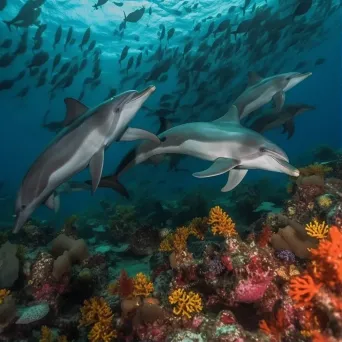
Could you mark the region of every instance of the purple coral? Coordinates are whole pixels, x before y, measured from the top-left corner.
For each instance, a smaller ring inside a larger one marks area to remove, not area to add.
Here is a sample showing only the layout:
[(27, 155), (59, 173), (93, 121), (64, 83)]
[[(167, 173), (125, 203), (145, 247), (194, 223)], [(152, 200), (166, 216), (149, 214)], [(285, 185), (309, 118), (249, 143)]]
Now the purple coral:
[(221, 261), (217, 258), (210, 260), (207, 266), (209, 271), (216, 275), (218, 275), (222, 273), (225, 269), (225, 268)]
[(292, 251), (288, 250), (280, 250), (275, 252), (276, 257), (281, 260), (290, 263), (294, 263), (295, 261), (295, 255)]

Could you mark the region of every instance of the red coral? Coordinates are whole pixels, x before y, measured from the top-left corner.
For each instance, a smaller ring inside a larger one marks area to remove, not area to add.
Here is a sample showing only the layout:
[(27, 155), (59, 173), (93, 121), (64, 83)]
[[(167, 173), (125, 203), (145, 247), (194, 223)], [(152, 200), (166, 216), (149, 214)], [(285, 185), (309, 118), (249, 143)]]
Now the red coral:
[(119, 293), (120, 297), (125, 298), (130, 296), (133, 294), (134, 286), (133, 279), (129, 277), (126, 271), (124, 270), (122, 270), (118, 282), (118, 295)]
[(269, 242), (272, 235), (272, 231), (270, 227), (266, 225), (267, 226), (264, 226), (259, 236), (257, 241), (258, 245), (262, 248), (268, 245)]

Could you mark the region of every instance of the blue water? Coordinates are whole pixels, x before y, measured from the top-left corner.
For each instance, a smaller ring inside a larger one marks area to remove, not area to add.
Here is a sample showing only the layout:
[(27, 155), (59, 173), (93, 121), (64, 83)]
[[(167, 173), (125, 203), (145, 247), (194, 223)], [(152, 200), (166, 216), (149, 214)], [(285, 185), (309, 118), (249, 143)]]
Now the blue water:
[[(96, 39), (96, 48), (101, 48), (101, 85), (93, 91), (88, 89), (83, 100), (87, 106), (95, 106), (103, 100), (111, 87), (124, 91), (132, 88), (136, 78), (120, 86), (121, 79), (127, 75), (121, 72), (118, 61), (124, 45), (130, 45), (128, 56), (121, 65), (125, 70), (129, 56), (137, 57), (140, 52), (139, 47), (148, 46), (149, 56), (144, 55), (141, 68), (137, 69), (141, 73), (151, 70), (157, 61), (144, 62), (159, 46), (158, 30), (160, 24), (164, 24), (167, 32), (172, 26), (177, 31), (167, 44), (163, 38), (162, 45), (172, 49), (179, 46), (181, 52), (187, 40), (193, 40), (194, 46), (191, 52), (195, 56), (196, 50), (212, 19), (216, 27), (223, 19), (230, 18), (233, 27), (244, 19), (239, 8), (228, 16), (228, 9), (233, 5), (242, 6), (243, 1), (189, 1), (186, 5), (180, 1), (124, 1), (123, 8), (109, 2), (97, 10), (92, 9), (93, 2), (74, 0), (56, 1), (46, 0), (39, 21), (48, 25), (43, 35), (43, 50), (50, 54), (50, 61), (41, 68), (49, 66), (49, 80), (53, 57), (59, 52), (63, 52), (62, 63), (74, 57), (82, 59), (79, 44), (86, 29), (91, 28), (91, 40)], [(214, 89), (218, 104), (238, 88), (244, 89), (247, 81), (247, 72), (251, 70), (269, 70), (266, 76), (271, 76), (273, 71), (281, 65), (281, 72), (292, 72), (299, 61), (307, 61), (307, 66), (300, 71), (312, 71), (313, 75), (286, 94), (286, 103), (304, 103), (316, 106), (315, 111), (305, 113), (296, 118), (296, 134), (288, 141), (279, 128), (264, 135), (283, 148), (295, 164), (305, 161), (315, 148), (323, 144), (336, 148), (341, 148), (341, 10), (336, 8), (329, 18), (325, 18), (322, 28), (304, 37), (293, 38), (303, 40), (300, 50), (283, 49), (284, 38), (279, 39), (272, 50), (262, 59), (253, 64), (248, 61), (249, 52), (243, 47), (240, 52), (232, 54), (228, 60), (218, 60), (215, 68), (232, 62), (236, 76), (233, 82), (228, 82), (225, 89)], [(41, 120), (46, 110), (50, 109), (49, 120), (62, 120), (65, 112), (63, 98), (68, 97), (78, 98), (85, 78), (91, 76), (92, 58), (89, 54), (89, 65), (76, 76), (71, 87), (56, 92), (56, 96), (50, 103), (49, 96), (50, 84), (35, 89), (36, 80), (28, 73), (9, 90), (0, 91), (1, 116), (0, 133), (0, 147), (1, 163), (0, 180), (5, 182), (2, 190), (14, 198), (1, 203), (0, 213), (6, 220), (13, 212), (15, 195), (23, 177), (34, 160), (55, 135), (41, 127)], [(157, 167), (140, 165), (122, 178), (124, 184), (139, 194), (138, 183), (149, 178), (152, 182), (147, 192), (150, 197), (171, 198), (173, 188), (180, 187), (186, 191), (199, 186), (206, 186), (217, 191), (220, 196), (220, 189), (226, 181), (226, 176), (201, 180), (193, 178), (190, 173), (170, 173), (164, 164)], [(63, 196), (60, 217), (91, 208), (104, 197), (114, 200), (123, 200), (110, 190), (99, 189), (94, 196), (84, 192)], [(17, 58), (9, 67), (0, 69), (0, 80), (14, 78), (32, 58), (32, 38), (38, 26), (29, 26), (29, 46), (27, 52)], [(177, 90), (176, 66), (170, 68), (168, 81), (164, 83), (156, 82), (157, 90), (146, 103), (148, 107), (158, 109), (160, 96)], [(135, 144), (131, 143), (116, 143), (106, 152), (104, 174), (111, 173), (124, 155)], [(141, 7), (147, 8), (143, 17), (138, 23), (128, 23), (122, 38), (113, 34), (124, 18), (123, 10), (127, 14)], [(131, 125), (156, 132), (159, 126), (157, 118), (141, 110)], [(0, 42), (8, 38), (13, 39), (12, 53), (25, 29), (21, 28), (9, 31), (4, 23), (0, 23)], [(26, 1), (11, 0), (0, 14), (1, 20), (11, 20)], [(264, 171), (251, 171), (244, 182), (259, 177), (268, 177), (276, 182), (287, 182), (287, 176)], [(180, 166), (195, 171), (202, 170), (208, 164), (192, 159), (185, 159)], [(69, 26), (73, 27), (76, 43), (64, 52), (63, 46)], [(314, 10), (322, 1), (315, 1), (311, 11), (300, 19), (309, 22), (319, 20), (320, 13)], [(62, 39), (54, 51), (52, 47), (55, 31), (60, 24), (64, 27)], [(22, 99), (14, 96), (25, 86), (31, 86), (28, 95)], [(55, 216), (45, 208), (41, 208), (34, 214), (50, 218)], [(193, 32), (193, 27), (208, 15), (214, 18), (202, 23), (200, 32)], [(195, 92), (184, 98), (182, 105), (191, 104), (196, 98)], [(268, 4), (275, 12), (279, 10), (277, 1), (268, 0)], [(195, 121), (208, 120), (208, 114), (201, 111)], [(224, 114), (219, 106), (210, 110), (217, 117)], [(319, 57), (327, 59), (323, 65), (312, 66)], [(88, 179), (88, 169), (75, 178)], [(189, 13), (185, 10), (198, 2), (198, 8)], [(253, 1), (246, 13), (246, 18), (251, 18)], [(286, 6), (294, 8), (296, 1), (289, 1)], [(255, 1), (258, 7), (265, 5), (264, 1)], [(158, 186), (158, 181), (166, 179), (166, 183)], [(186, 118), (187, 112), (176, 113)], [(174, 10), (180, 11), (182, 15), (176, 16)], [(332, 1), (333, 8), (339, 1)], [(287, 26), (283, 32), (291, 32)], [(202, 80), (207, 77), (207, 73), (203, 73)], [(152, 6), (152, 14), (147, 13)], [(8, 51), (3, 49), (0, 55)], [(235, 43), (232, 35), (231, 42)]]

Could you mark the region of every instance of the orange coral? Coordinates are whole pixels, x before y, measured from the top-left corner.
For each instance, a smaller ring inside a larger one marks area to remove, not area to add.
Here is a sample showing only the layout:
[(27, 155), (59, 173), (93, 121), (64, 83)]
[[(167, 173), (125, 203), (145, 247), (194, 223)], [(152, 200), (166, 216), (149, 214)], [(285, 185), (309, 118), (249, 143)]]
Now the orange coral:
[(0, 289), (0, 304), (2, 304), (3, 303), (5, 298), (10, 295), (10, 291), (5, 289)]
[(272, 320), (268, 323), (264, 320), (259, 321), (259, 326), (260, 330), (271, 337), (271, 341), (281, 341), (281, 337), (283, 333), (287, 327), (286, 323), (285, 318), (284, 310), (282, 308), (277, 311)]
[(307, 224), (305, 228), (308, 235), (312, 237), (314, 237), (318, 239), (322, 239), (327, 237), (329, 230), (329, 226), (325, 224), (325, 220), (321, 223), (317, 222), (319, 221), (315, 219), (313, 221), (308, 224)]
[(133, 279), (129, 277), (126, 271), (125, 270), (121, 270), (120, 276), (118, 280), (108, 286), (108, 292), (113, 295), (114, 295), (118, 294), (121, 298), (125, 298), (130, 297), (133, 293), (134, 288)]
[(316, 295), (320, 288), (321, 284), (316, 285), (313, 279), (310, 275), (306, 275), (302, 276), (298, 276), (291, 279), (290, 284), (290, 289), (289, 294), (298, 307), (310, 305), (312, 298)]
[(142, 273), (138, 273), (133, 280), (134, 287), (133, 294), (135, 296), (141, 296), (148, 297), (154, 290), (153, 283), (149, 281), (149, 280), (146, 275), (145, 275)]
[(109, 306), (106, 302), (102, 297), (94, 297), (89, 300), (85, 300), (84, 305), (81, 309), (81, 313), (80, 326), (86, 326), (93, 325), (88, 337), (91, 342), (109, 342), (116, 337), (116, 331), (112, 327), (112, 322), (113, 314)]
[(190, 291), (188, 294), (184, 289), (178, 289), (173, 291), (169, 297), (170, 304), (176, 304), (176, 307), (173, 308), (173, 313), (176, 315), (181, 315), (190, 318), (193, 313), (199, 312), (203, 309), (201, 296), (200, 298), (199, 294)]
[(192, 219), (188, 226), (191, 231), (192, 231), (194, 236), (195, 236), (199, 239), (203, 240), (204, 239), (204, 235), (208, 228), (208, 218), (206, 217), (197, 217), (193, 219)]
[(323, 164), (321, 164), (315, 163), (317, 164), (312, 164), (302, 168), (299, 168), (299, 169), (301, 176), (310, 176), (314, 175), (319, 176), (325, 176), (325, 175), (333, 170), (332, 168)]
[(229, 216), (218, 206), (216, 206), (210, 210), (208, 223), (212, 226), (212, 232), (214, 235), (218, 234), (223, 236), (226, 237), (231, 237), (237, 235), (236, 229), (235, 228), (235, 224)]

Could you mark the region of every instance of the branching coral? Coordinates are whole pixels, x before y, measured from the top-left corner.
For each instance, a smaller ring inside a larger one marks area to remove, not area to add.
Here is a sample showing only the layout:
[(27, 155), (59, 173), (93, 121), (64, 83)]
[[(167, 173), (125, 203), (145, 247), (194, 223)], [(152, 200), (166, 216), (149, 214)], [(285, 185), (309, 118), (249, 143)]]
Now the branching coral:
[(142, 273), (139, 273), (134, 277), (133, 282), (134, 286), (133, 295), (136, 296), (141, 296), (148, 297), (154, 290), (153, 283), (149, 281), (149, 280), (146, 275)]
[(304, 306), (310, 304), (313, 298), (318, 292), (322, 284), (316, 284), (310, 275), (303, 275), (305, 276), (300, 276), (292, 278), (290, 282), (290, 288), (289, 293), (291, 297), (295, 302), (298, 307)]
[(173, 291), (169, 297), (169, 303), (177, 306), (173, 308), (173, 313), (176, 315), (181, 315), (190, 318), (193, 313), (198, 313), (203, 309), (201, 296), (200, 298), (199, 294), (190, 291), (188, 294), (184, 289), (178, 289)]
[(319, 221), (315, 219), (313, 221), (308, 224), (307, 224), (305, 228), (308, 235), (315, 238), (320, 239), (326, 238), (326, 235), (327, 237), (329, 231), (329, 227), (324, 221), (321, 223), (317, 222)]
[(210, 210), (208, 223), (212, 226), (212, 231), (214, 235), (218, 234), (223, 236), (226, 237), (231, 237), (237, 235), (236, 229), (235, 228), (235, 224), (229, 216), (218, 206), (216, 206)]
[(181, 226), (183, 227), (178, 227), (174, 233), (171, 233), (165, 237), (163, 241), (161, 242), (159, 250), (165, 252), (173, 252), (171, 251), (182, 252), (186, 250), (187, 250), (187, 240), (191, 234), (199, 238), (201, 238), (197, 230), (190, 226), (189, 227)]
[(10, 295), (10, 291), (5, 289), (0, 289), (0, 304), (2, 304), (3, 303), (5, 298)]
[(109, 306), (106, 302), (102, 297), (94, 297), (89, 300), (84, 301), (84, 305), (81, 309), (81, 313), (80, 326), (86, 326), (93, 325), (88, 337), (91, 342), (109, 342), (113, 340), (116, 336), (116, 331), (112, 327), (112, 322), (113, 314)]
[(193, 231), (193, 234), (198, 238), (202, 240), (204, 239), (204, 236), (208, 228), (208, 218), (206, 217), (197, 217), (193, 219), (192, 219), (188, 226), (191, 231)]

